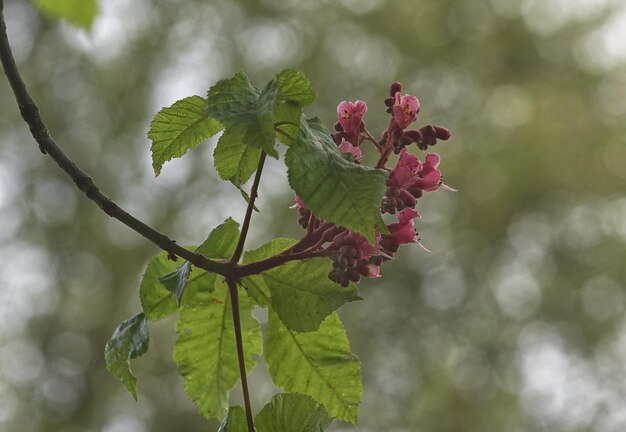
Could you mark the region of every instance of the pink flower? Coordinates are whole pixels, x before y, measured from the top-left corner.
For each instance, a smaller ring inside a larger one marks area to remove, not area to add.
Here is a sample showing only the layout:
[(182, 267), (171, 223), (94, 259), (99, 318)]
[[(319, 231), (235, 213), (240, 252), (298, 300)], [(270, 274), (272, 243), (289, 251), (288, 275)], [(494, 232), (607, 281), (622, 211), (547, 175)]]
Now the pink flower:
[(344, 138), (342, 138), (342, 140), (339, 146), (340, 151), (345, 154), (350, 154), (354, 157), (355, 161), (355, 162), (359, 163), (361, 161), (362, 157), (362, 152), (359, 147), (357, 147), (353, 145)]
[(406, 208), (398, 214), (398, 223), (395, 223), (387, 225), (390, 232), (390, 236), (394, 241), (398, 245), (418, 242), (414, 228), (414, 218), (415, 218), (420, 216), (418, 212), (410, 208)]
[(402, 96), (400, 92), (395, 92), (395, 102), (393, 108), (393, 117), (397, 125), (400, 129), (404, 129), (410, 125), (415, 119), (419, 110), (420, 105), (417, 97), (410, 95), (406, 95)]
[(418, 244), (421, 248), (427, 252), (430, 252), (419, 240), (414, 229), (414, 219), (420, 216), (418, 212), (410, 208), (406, 208), (398, 214), (398, 221), (399, 222), (387, 225), (390, 235), (383, 236), (381, 244), (386, 251), (392, 255), (397, 251), (400, 245), (412, 243)]
[(410, 153), (404, 147), (400, 154), (400, 156), (395, 167), (391, 172), (389, 178), (388, 185), (403, 189), (412, 186), (415, 182), (417, 177), (416, 177), (421, 168), (422, 164), (416, 156)]
[[(343, 127), (343, 131), (349, 134), (360, 131), (362, 120), (367, 110), (367, 105), (362, 101), (358, 100), (354, 103), (343, 100), (337, 107), (337, 112), (341, 126)], [(353, 142), (353, 144), (358, 145), (358, 142)]]
[(421, 163), (418, 158), (403, 148), (395, 168), (391, 171), (388, 182), (388, 186), (403, 189), (433, 191), (439, 188), (441, 181), (441, 173), (437, 168), (440, 162), (440, 156), (436, 153), (427, 153), (424, 163)]
[(440, 156), (436, 153), (427, 153), (425, 160), (420, 169), (417, 178), (411, 188), (414, 189), (421, 189), (429, 192), (438, 189), (441, 184), (441, 173), (437, 168), (440, 162)]

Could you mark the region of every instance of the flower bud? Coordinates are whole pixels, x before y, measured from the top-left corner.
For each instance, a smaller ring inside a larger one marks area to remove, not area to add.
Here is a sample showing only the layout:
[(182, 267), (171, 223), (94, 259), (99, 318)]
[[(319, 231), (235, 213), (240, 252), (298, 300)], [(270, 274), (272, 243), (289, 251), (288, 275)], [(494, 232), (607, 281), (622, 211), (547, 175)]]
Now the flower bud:
[(358, 270), (354, 268), (349, 268), (346, 273), (350, 281), (355, 282), (355, 283), (360, 281), (361, 275), (360, 275)]
[(390, 86), (389, 91), (389, 95), (393, 98), (395, 98), (395, 94), (402, 91), (402, 84), (399, 82), (393, 82)]

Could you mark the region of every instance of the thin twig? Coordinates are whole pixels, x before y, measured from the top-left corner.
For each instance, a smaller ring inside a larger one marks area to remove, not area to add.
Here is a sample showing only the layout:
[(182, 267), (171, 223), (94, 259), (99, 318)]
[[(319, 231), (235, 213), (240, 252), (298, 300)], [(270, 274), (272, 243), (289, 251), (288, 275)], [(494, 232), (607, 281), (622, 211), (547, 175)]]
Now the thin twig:
[(382, 152), (383, 149), (382, 148), (379, 144), (378, 142), (373, 136), (369, 130), (365, 129), (363, 132), (364, 136), (363, 134), (362, 138), (369, 141), (373, 143), (379, 152)]
[(245, 362), (239, 305), (238, 290), (234, 275), (230, 274), (225, 277), (229, 290), (229, 294), (231, 298), (231, 302), (233, 318), (233, 324), (234, 328), (237, 351), (239, 369), (242, 388), (247, 422), (248, 432), (255, 432), (247, 380), (247, 374), (245, 366)]
[(77, 166), (57, 145), (50, 135), (40, 116), (38, 107), (30, 96), (18, 70), (9, 44), (4, 16), (4, 0), (0, 0), (0, 57), (5, 73), (12, 88), (22, 116), (29, 127), (32, 135), (43, 153), (49, 154), (52, 158), (72, 179), (76, 185), (87, 197), (93, 201), (108, 215), (118, 220), (169, 253), (184, 258), (199, 268), (224, 275), (228, 272), (229, 267), (226, 263), (218, 262), (187, 250), (177, 244), (166, 236), (134, 217), (120, 207), (100, 190), (89, 175)]
[(234, 270), (234, 274), (238, 277), (243, 277), (258, 274), (288, 262), (298, 260), (306, 260), (311, 258), (328, 256), (330, 252), (324, 249), (319, 251), (312, 251), (308, 250), (300, 252), (296, 252), (291, 254), (280, 254), (261, 260), (238, 266)]
[(261, 154), (258, 164), (255, 176), (248, 201), (248, 205), (242, 226), (240, 235), (235, 250), (231, 259), (231, 263), (236, 264), (239, 260), (243, 251), (244, 244), (246, 239), (254, 207), (254, 203), (258, 195), (258, 189), (263, 168), (266, 156), (264, 150)]

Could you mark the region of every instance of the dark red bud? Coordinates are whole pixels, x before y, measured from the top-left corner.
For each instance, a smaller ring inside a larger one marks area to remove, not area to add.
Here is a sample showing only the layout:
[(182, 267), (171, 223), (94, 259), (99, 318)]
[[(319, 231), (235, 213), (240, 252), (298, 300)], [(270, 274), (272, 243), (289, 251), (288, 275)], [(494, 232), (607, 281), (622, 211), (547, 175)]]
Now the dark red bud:
[(353, 258), (356, 254), (356, 250), (353, 246), (347, 245), (343, 245), (339, 250), (340, 254), (349, 258)]
[(349, 268), (346, 273), (349, 279), (353, 282), (359, 282), (361, 277), (361, 276), (358, 271), (354, 268)]
[(339, 121), (334, 124), (334, 130), (339, 132), (343, 132), (343, 127)]
[(403, 202), (404, 206), (407, 207), (414, 208), (417, 202), (415, 197), (408, 191), (403, 189), (400, 193), (399, 199)]
[(393, 132), (393, 140), (396, 141), (402, 138), (404, 134), (404, 132), (402, 129), (398, 128), (395, 128)]
[(436, 131), (435, 127), (431, 125), (427, 125), (419, 129), (423, 137), (434, 137), (436, 133)]
[(411, 194), (412, 195), (417, 199), (421, 198), (423, 195), (423, 190), (417, 187), (412, 187), (407, 189)]
[(421, 150), (427, 150), (428, 148), (428, 144), (422, 140), (417, 142), (417, 147)]
[(361, 259), (363, 256), (363, 251), (360, 249), (356, 249), (356, 253), (354, 258), (357, 259)]
[(391, 197), (395, 197), (399, 195), (400, 191), (401, 190), (397, 188), (392, 186), (388, 186), (386, 189), (385, 194), (386, 196)]
[(435, 138), (443, 140), (448, 140), (451, 136), (451, 132), (446, 128), (445, 128), (438, 126), (434, 126), (435, 132)]
[(411, 143), (412, 142), (417, 142), (421, 140), (422, 138), (422, 133), (418, 130), (408, 130), (410, 131), (405, 131), (404, 136), (405, 139), (409, 139)]
[(394, 82), (390, 85), (389, 92), (389, 93), (391, 97), (395, 97), (395, 94), (402, 91), (402, 84), (399, 82)]
[(386, 106), (392, 108), (395, 103), (395, 99), (394, 97), (390, 97), (386, 99), (385, 100), (384, 102)]

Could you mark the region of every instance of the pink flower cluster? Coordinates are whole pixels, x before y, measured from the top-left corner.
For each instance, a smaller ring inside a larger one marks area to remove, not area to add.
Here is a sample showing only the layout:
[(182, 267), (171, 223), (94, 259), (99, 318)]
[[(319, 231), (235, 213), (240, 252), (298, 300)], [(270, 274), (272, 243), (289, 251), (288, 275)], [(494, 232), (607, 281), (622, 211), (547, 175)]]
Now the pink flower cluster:
[[(333, 269), (329, 274), (330, 279), (344, 286), (351, 282), (358, 282), (362, 276), (370, 278), (380, 277), (380, 265), (385, 261), (392, 259), (401, 245), (415, 243), (428, 251), (419, 241), (413, 223), (420, 215), (415, 209), (418, 200), (425, 192), (432, 192), (442, 187), (453, 190), (443, 184), (441, 172), (439, 171), (440, 157), (437, 153), (426, 153), (423, 162), (406, 148), (414, 142), (419, 149), (424, 150), (442, 140), (447, 140), (452, 136), (447, 128), (429, 125), (417, 129), (407, 130), (417, 117), (420, 107), (417, 97), (402, 93), (401, 83), (393, 83), (390, 87), (389, 97), (385, 101), (387, 111), (392, 117), (386, 131), (377, 139), (368, 131), (364, 121), (368, 106), (362, 101), (351, 102), (343, 101), (337, 107), (338, 121), (335, 125), (332, 136), (340, 151), (357, 164), (361, 163), (363, 156), (361, 145), (367, 141), (371, 142), (380, 154), (376, 167), (388, 171), (387, 187), (381, 205), (381, 213), (397, 214), (397, 222), (387, 224), (387, 234), (377, 233), (375, 243), (371, 244), (359, 234), (333, 225), (317, 219), (300, 199), (296, 197), (296, 206), (299, 212), (299, 223), (312, 235), (320, 231), (322, 236), (315, 244), (333, 259)], [(385, 167), (392, 152), (399, 155), (393, 168)], [(331, 243), (323, 250), (323, 244)]]
[(351, 154), (356, 162), (360, 163), (362, 157), (362, 153), (359, 147), (361, 142), (360, 134), (365, 128), (363, 118), (367, 110), (367, 105), (362, 101), (358, 100), (355, 103), (344, 101), (339, 104), (337, 108), (338, 121), (335, 126), (337, 133), (333, 136), (338, 145), (341, 152), (345, 154)]

